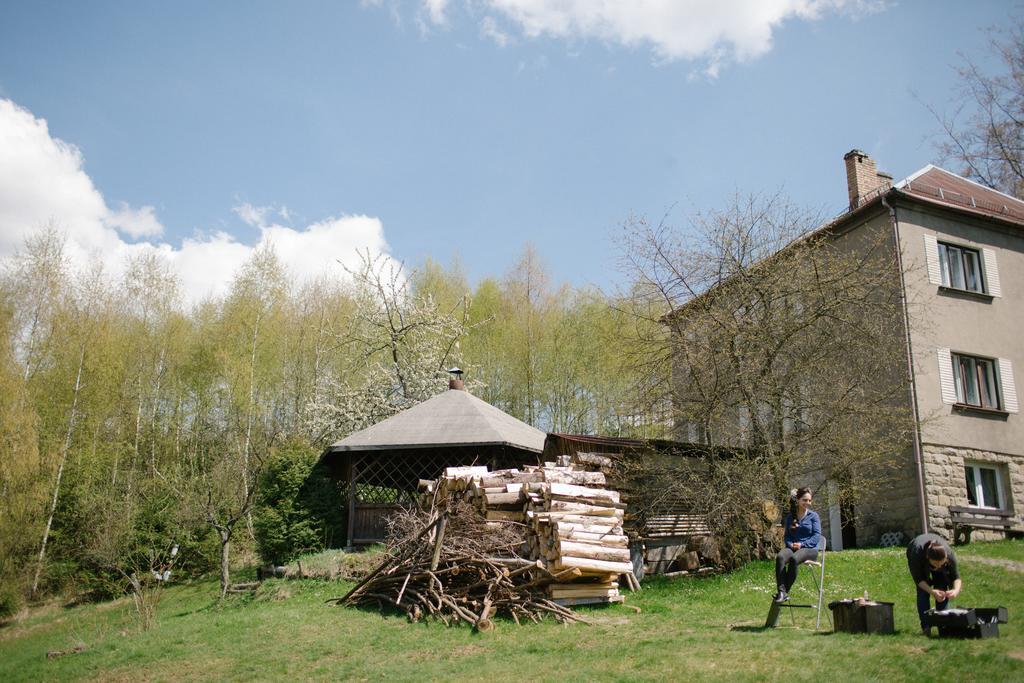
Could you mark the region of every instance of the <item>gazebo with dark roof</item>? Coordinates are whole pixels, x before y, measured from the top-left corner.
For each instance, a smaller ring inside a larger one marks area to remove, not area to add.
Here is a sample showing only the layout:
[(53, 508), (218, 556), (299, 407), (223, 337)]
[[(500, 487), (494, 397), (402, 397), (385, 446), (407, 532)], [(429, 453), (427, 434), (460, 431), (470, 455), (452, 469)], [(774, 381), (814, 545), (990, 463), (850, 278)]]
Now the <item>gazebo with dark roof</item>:
[(544, 449), (545, 433), (507, 414), (464, 390), (460, 381), (453, 380), (448, 390), (372, 426), (352, 434), (327, 448), (321, 459), (334, 477), (345, 482), (348, 502), (347, 543), (348, 547), (383, 541), (387, 514), (411, 505), (420, 479), (437, 479), (445, 467), (465, 465), (487, 465), (492, 469), (537, 464)]

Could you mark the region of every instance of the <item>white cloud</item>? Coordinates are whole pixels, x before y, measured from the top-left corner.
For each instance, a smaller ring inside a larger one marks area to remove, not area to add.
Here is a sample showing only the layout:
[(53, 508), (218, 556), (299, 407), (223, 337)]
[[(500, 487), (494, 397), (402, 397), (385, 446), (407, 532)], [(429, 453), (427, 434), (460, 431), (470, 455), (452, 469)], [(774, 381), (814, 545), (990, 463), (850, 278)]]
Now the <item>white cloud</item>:
[(388, 249), (380, 219), (364, 215), (342, 215), (311, 224), (300, 230), (275, 224), (261, 228), (260, 245), (271, 244), (283, 262), (301, 276), (315, 276), (328, 272), (338, 272), (340, 264), (353, 268), (360, 264), (359, 251), (368, 250), (373, 254), (386, 253)]
[(234, 207), (231, 209), (243, 222), (253, 227), (262, 228), (269, 225), (268, 217), (275, 215), (290, 224), (292, 220), (291, 212), (287, 206), (255, 206), (247, 202)]
[(58, 224), (81, 235), (85, 243), (101, 243), (108, 237), (118, 238), (103, 222), (109, 213), (106, 204), (88, 176), (82, 170), (82, 158), (78, 149), (50, 136), (46, 121), (35, 117), (9, 100), (3, 99), (0, 103), (0, 254), (9, 254), (22, 244), (28, 234), (51, 222)]
[(132, 209), (127, 203), (121, 202), (119, 209), (109, 212), (105, 222), (109, 226), (114, 228), (136, 239), (143, 237), (157, 237), (163, 234), (164, 228), (156, 217), (154, 206), (144, 206), (139, 209)]
[[(479, 0), (479, 4), (516, 25), (528, 37), (549, 36), (564, 39), (594, 39), (633, 48), (649, 47), (660, 61), (704, 61), (707, 75), (716, 76), (722, 65), (735, 61), (743, 62), (763, 55), (771, 49), (774, 31), (785, 21), (793, 19), (815, 20), (830, 12), (856, 16), (881, 10), (886, 0), (493, 0)], [(439, 25), (449, 21), (448, 0), (422, 0), (421, 9)], [(487, 15), (481, 21), (481, 34), (494, 40), (491, 29), (498, 30), (494, 16)], [(497, 31), (507, 39), (507, 32)]]
[(121, 275), (128, 257), (153, 250), (171, 263), (181, 278), (186, 303), (194, 303), (207, 296), (225, 294), (239, 267), (261, 246), (271, 245), (297, 282), (327, 273), (342, 274), (339, 262), (352, 267), (359, 265), (359, 251), (367, 250), (373, 255), (389, 252), (380, 219), (353, 214), (329, 218), (298, 229), (269, 221), (273, 215), (289, 222), (291, 215), (287, 208), (259, 207), (246, 204), (233, 208), (240, 218), (260, 230), (257, 244), (245, 244), (226, 232), (199, 233), (175, 246), (165, 242), (143, 241), (131, 243), (121, 238), (119, 231), (133, 238), (156, 238), (164, 232), (152, 206), (134, 209), (124, 203), (112, 211), (83, 168), (83, 157), (77, 148), (51, 136), (46, 122), (8, 100), (0, 99), (0, 259), (15, 254), (27, 237), (52, 223), (67, 233), (67, 255), (75, 266), (82, 266), (98, 258), (113, 277)]
[(251, 226), (256, 227), (260, 227), (265, 224), (267, 214), (273, 211), (273, 207), (257, 207), (247, 203), (243, 203), (242, 205), (236, 206), (232, 209), (239, 217), (242, 221)]
[(448, 0), (423, 0), (423, 7), (430, 22), (436, 25), (445, 25), (447, 20), (446, 16), (446, 12), (448, 4)]
[(509, 35), (500, 29), (496, 20), (492, 16), (487, 16), (480, 22), (480, 31), (482, 36), (491, 40), (500, 47), (505, 47), (510, 41)]

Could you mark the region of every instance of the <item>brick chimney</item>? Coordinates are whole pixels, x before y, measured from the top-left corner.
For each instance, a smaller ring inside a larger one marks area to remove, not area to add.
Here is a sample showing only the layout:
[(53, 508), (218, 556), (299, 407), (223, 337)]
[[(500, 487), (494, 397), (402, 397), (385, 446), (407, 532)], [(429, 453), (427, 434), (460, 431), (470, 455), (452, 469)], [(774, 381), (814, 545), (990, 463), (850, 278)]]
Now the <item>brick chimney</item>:
[(877, 171), (875, 162), (863, 151), (855, 149), (844, 155), (848, 186), (849, 204), (851, 211), (859, 206), (875, 192), (888, 190), (892, 185), (892, 175)]

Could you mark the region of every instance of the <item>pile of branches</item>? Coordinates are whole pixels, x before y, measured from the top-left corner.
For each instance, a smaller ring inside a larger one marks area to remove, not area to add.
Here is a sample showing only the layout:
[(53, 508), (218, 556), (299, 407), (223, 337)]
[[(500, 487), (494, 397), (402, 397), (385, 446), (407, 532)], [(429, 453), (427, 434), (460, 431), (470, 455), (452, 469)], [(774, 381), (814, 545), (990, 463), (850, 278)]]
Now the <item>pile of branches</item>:
[(448, 500), (432, 506), (430, 511), (407, 511), (393, 516), (389, 523), (386, 559), (347, 594), (327, 602), (355, 606), (393, 607), (403, 611), (412, 623), (431, 616), (450, 626), (464, 621), (480, 631), (492, 631), (496, 614), (508, 616), (518, 624), (523, 620), (537, 622), (549, 615), (563, 622), (586, 621), (571, 610), (547, 598), (544, 589), (548, 584), (581, 575), (577, 568), (551, 573), (540, 561), (525, 559), (520, 555), (524, 543), (525, 526), (519, 523), (486, 521), (472, 505), (459, 500)]

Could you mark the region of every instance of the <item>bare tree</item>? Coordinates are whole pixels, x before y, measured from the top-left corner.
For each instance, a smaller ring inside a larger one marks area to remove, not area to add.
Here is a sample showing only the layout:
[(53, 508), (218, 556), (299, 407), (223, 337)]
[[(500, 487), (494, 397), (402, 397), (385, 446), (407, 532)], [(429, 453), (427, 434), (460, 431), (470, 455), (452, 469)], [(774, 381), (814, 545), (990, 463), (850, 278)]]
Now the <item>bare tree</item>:
[[(229, 438), (222, 436), (203, 439), (204, 443), (199, 447), (202, 472), (177, 471), (168, 476), (157, 473), (162, 482), (180, 498), (183, 510), (192, 511), (192, 521), (206, 524), (216, 533), (219, 542), (220, 598), (224, 598), (230, 586), (230, 548), (238, 525), (250, 515), (255, 503), (260, 473), (272, 446), (273, 436), (267, 436), (265, 443), (260, 439), (253, 438), (248, 457), (228, 446)], [(242, 470), (247, 470), (248, 476), (242, 477)]]
[(998, 73), (988, 73), (973, 59), (965, 57), (963, 66), (957, 69), (959, 84), (956, 100), (959, 104), (950, 112), (940, 113), (930, 106), (943, 131), (937, 148), (944, 158), (962, 165), (965, 174), (988, 186), (1017, 197), (1024, 197), (1024, 19), (1015, 18), (1008, 27), (989, 29), (989, 50), (1001, 65)]
[[(238, 522), (248, 518), (253, 508), (259, 473), (259, 467), (250, 470), (250, 476), (244, 480), (228, 465), (222, 469), (218, 468), (210, 472), (202, 481), (203, 511), (206, 521), (217, 534), (220, 545), (220, 598), (225, 596), (230, 586), (230, 545)], [(255, 460), (250, 452), (250, 466)]]
[(894, 254), (888, 233), (850, 238), (810, 229), (819, 224), (818, 216), (796, 208), (780, 196), (766, 197), (737, 197), (727, 209), (693, 217), (687, 232), (635, 219), (628, 227), (624, 262), (633, 280), (631, 308), (638, 320), (636, 344), (637, 366), (653, 389), (651, 401), (672, 401), (677, 438), (715, 446), (743, 447), (757, 455), (756, 466), (765, 497), (782, 502), (794, 480), (812, 475), (839, 483), (842, 496), (854, 497), (868, 491), (885, 475), (889, 458), (909, 441), (911, 422), (905, 404), (907, 371), (901, 352), (901, 308)]
[[(243, 414), (239, 435), (242, 464), (240, 471), (243, 488), (250, 489), (256, 485), (250, 479), (250, 453), (253, 447), (254, 429), (261, 416), (261, 409), (273, 401), (272, 397), (263, 398), (259, 394), (267, 389), (267, 384), (276, 384), (280, 366), (276, 353), (281, 350), (269, 348), (275, 332), (272, 325), (279, 322), (282, 306), (288, 295), (286, 272), (272, 247), (264, 247), (257, 250), (235, 277), (230, 294), (225, 302), (222, 323), (229, 329), (234, 340), (233, 352), (227, 355), (225, 366), (226, 375), (236, 394), (234, 399)], [(253, 534), (251, 513), (245, 512), (246, 525), (251, 538)], [(275, 376), (271, 382), (267, 373)]]

